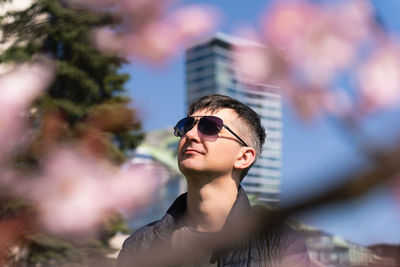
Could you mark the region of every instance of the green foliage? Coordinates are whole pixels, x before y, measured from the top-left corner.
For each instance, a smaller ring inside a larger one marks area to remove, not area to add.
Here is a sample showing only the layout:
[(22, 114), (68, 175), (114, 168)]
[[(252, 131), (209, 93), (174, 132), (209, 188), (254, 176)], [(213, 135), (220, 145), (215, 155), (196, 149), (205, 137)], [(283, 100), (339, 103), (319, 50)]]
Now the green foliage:
[(133, 233), (132, 232), (128, 225), (126, 220), (118, 213), (116, 213), (114, 214), (108, 218), (108, 221), (103, 224), (103, 228), (99, 235), (99, 241), (100, 239), (103, 243), (107, 243), (110, 238), (111, 238), (118, 233), (127, 234)]
[[(0, 63), (30, 61), (39, 55), (52, 59), (55, 63), (56, 77), (53, 83), (45, 95), (39, 99), (35, 105), (38, 110), (33, 121), (39, 121), (45, 112), (51, 110), (61, 111), (64, 119), (73, 131), (78, 123), (85, 123), (92, 110), (97, 107), (111, 104), (123, 106), (127, 106), (130, 99), (122, 95), (125, 91), (124, 85), (129, 78), (129, 74), (119, 73), (118, 70), (125, 61), (119, 57), (99, 52), (93, 45), (91, 41), (91, 31), (97, 27), (104, 26), (113, 27), (118, 25), (118, 19), (105, 12), (100, 13), (93, 10), (85, 10), (63, 4), (55, 0), (38, 0), (25, 10), (16, 12), (9, 12), (0, 18), (4, 32), (2, 41), (11, 44), (9, 48), (0, 55)], [(126, 151), (135, 147), (144, 136), (137, 134), (141, 124), (132, 116), (133, 123), (129, 123), (130, 127), (122, 129), (100, 130), (108, 132), (109, 140), (111, 144), (107, 151), (110, 159), (120, 162), (125, 158)]]
[[(99, 266), (98, 264), (105, 266), (112, 266), (111, 260), (107, 259), (106, 255), (113, 252), (113, 250), (109, 248), (103, 243), (95, 239), (86, 239), (78, 241), (73, 239), (54, 237), (48, 235), (38, 234), (27, 236), (27, 240), (30, 244), (29, 254), (24, 258), (24, 263), (29, 266), (77, 266)], [(21, 261), (18, 265), (24, 265)]]
[[(106, 26), (111, 27), (118, 26), (118, 18), (106, 13), (72, 7), (55, 0), (37, 0), (27, 9), (15, 12), (9, 12), (0, 17), (1, 29), (3, 33), (1, 42), (9, 44), (8, 48), (0, 53), (0, 64), (11, 64), (25, 62), (44, 57), (54, 62), (56, 76), (51, 86), (34, 104), (30, 113), (33, 129), (32, 146), (15, 154), (15, 166), (22, 171), (28, 171), (36, 168), (41, 156), (55, 144), (62, 142), (84, 141), (88, 148), (95, 147), (95, 152), (101, 152), (110, 159), (116, 162), (122, 162), (126, 156), (126, 152), (137, 146), (144, 136), (140, 132), (140, 122), (136, 119), (135, 114), (128, 106), (130, 99), (125, 94), (125, 84), (130, 75), (118, 71), (126, 61), (118, 56), (102, 53), (95, 48), (91, 41), (91, 31), (97, 27)], [(120, 216), (116, 215), (106, 224), (97, 238), (77, 243), (75, 238), (65, 239), (42, 234), (33, 234), (28, 237), (29, 254), (20, 261), (21, 266), (104, 266), (111, 261), (104, 256), (110, 251), (106, 241), (118, 231), (126, 232), (128, 228)], [(17, 201), (2, 201), (0, 205), (0, 214), (4, 215), (17, 213), (25, 206)], [(0, 4), (10, 1), (0, 0)]]
[(19, 199), (13, 198), (2, 198), (4, 199), (0, 199), (0, 219), (9, 217), (14, 216), (27, 208), (26, 203), (23, 201)]
[(268, 210), (276, 210), (278, 207), (278, 203), (274, 205), (268, 204), (267, 204), (263, 202), (258, 199), (258, 195), (256, 194), (251, 194), (249, 193), (247, 194), (250, 202), (250, 204), (253, 208), (255, 206), (259, 206), (264, 208)]

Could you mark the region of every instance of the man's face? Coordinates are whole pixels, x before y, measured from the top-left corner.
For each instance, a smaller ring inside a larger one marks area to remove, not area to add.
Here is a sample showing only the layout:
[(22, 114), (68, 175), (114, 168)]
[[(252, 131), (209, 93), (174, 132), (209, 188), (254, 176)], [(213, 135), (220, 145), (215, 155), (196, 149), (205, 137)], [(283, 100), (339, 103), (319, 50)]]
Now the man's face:
[[(184, 175), (196, 175), (200, 174), (207, 175), (224, 175), (232, 172), (234, 163), (238, 156), (241, 148), (240, 144), (235, 136), (223, 127), (221, 131), (216, 136), (207, 136), (200, 132), (199, 132), (197, 124), (181, 138), (178, 148), (178, 164), (179, 168)], [(240, 130), (241, 124), (235, 111), (231, 109), (222, 109), (213, 113), (207, 110), (201, 110), (196, 112), (191, 116), (201, 116), (210, 115), (218, 117), (222, 119), (224, 123), (236, 133), (243, 138)]]

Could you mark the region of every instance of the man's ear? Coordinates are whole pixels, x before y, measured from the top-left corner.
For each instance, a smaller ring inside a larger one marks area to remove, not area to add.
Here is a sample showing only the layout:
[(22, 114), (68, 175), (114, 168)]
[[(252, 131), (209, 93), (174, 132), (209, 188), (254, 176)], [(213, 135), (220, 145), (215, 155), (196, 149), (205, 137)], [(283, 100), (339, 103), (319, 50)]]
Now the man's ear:
[(251, 147), (242, 147), (238, 154), (238, 157), (237, 157), (233, 167), (237, 169), (245, 169), (251, 165), (254, 162), (256, 153), (255, 154), (255, 149)]

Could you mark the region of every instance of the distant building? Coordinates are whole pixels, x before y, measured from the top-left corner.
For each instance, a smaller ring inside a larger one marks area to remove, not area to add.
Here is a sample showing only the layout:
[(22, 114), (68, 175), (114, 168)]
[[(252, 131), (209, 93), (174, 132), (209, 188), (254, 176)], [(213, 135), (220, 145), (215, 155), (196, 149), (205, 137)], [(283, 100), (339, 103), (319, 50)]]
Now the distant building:
[[(341, 237), (332, 235), (306, 225), (299, 223), (295, 227), (303, 236), (305, 239), (309, 255), (313, 262), (317, 262), (321, 265), (315, 265), (315, 266), (338, 267), (359, 267), (363, 266), (386, 267), (393, 267), (398, 266), (395, 257), (391, 255), (381, 255), (369, 247), (364, 247), (345, 240)], [(381, 249), (377, 246), (377, 250)]]
[(256, 163), (252, 168), (242, 183), (247, 193), (255, 195), (258, 200), (276, 207), (279, 200), (281, 176), (282, 136), (282, 110), (281, 97), (276, 86), (256, 83), (248, 80), (244, 80), (240, 77), (240, 73), (236, 70), (233, 63), (232, 45), (261, 45), (250, 41), (219, 33), (217, 33), (213, 38), (189, 48), (186, 52), (186, 80), (187, 106), (195, 99), (208, 94), (221, 94), (230, 96), (252, 107), (260, 116), (267, 133), (267, 139), (260, 157)]
[(158, 164), (161, 171), (162, 186), (153, 197), (154, 203), (143, 210), (135, 217), (130, 221), (129, 226), (134, 230), (139, 227), (159, 219), (164, 215), (168, 208), (173, 202), (177, 196), (186, 191), (186, 184), (182, 175), (178, 170), (176, 157), (177, 145), (179, 140), (173, 134), (172, 128), (164, 130), (154, 131), (147, 133), (144, 142), (136, 148), (130, 161), (123, 166), (123, 168), (129, 168), (130, 164), (149, 162), (153, 164)]
[(396, 265), (394, 266), (400, 266), (400, 245), (382, 244), (377, 244), (369, 246), (367, 248), (374, 252), (374, 254), (375, 254), (383, 258), (389, 258), (394, 259), (394, 261)]

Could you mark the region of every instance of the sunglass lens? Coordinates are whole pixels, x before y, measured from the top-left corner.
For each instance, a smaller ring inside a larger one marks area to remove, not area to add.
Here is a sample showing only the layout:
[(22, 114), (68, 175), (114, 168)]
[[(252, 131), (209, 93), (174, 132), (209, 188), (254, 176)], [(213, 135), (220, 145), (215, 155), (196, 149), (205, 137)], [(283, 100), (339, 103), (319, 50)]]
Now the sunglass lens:
[(194, 118), (189, 117), (185, 117), (187, 118), (184, 118), (179, 121), (178, 122), (174, 128), (174, 135), (178, 137), (181, 137), (186, 134), (186, 132), (190, 130), (193, 127), (194, 123)]
[(178, 122), (174, 128), (174, 135), (178, 137), (180, 137), (184, 134), (182, 134), (184, 127), (185, 124), (187, 120), (187, 118), (184, 118), (179, 121)]
[(202, 118), (201, 118), (198, 125), (200, 132), (201, 132), (206, 135), (216, 135), (221, 130), (223, 126), (223, 122), (220, 118), (212, 116), (206, 116)]

